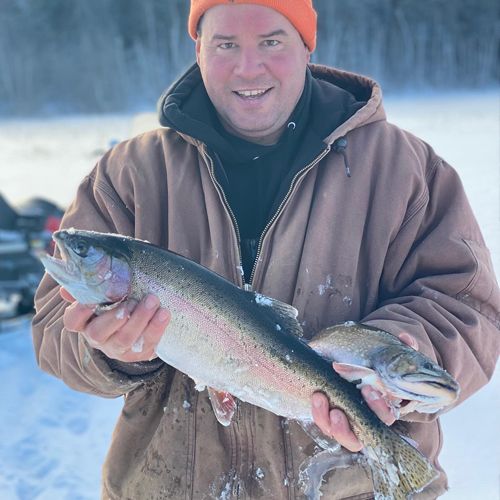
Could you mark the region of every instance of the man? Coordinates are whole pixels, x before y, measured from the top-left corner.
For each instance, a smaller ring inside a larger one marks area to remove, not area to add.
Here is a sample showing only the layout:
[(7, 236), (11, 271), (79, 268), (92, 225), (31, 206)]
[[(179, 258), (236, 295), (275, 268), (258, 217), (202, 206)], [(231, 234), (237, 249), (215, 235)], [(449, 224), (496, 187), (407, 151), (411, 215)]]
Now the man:
[[(423, 142), (386, 122), (378, 84), (364, 77), (308, 63), (315, 46), (316, 16), (310, 0), (254, 1), (192, 0), (188, 31), (196, 41), (196, 63), (161, 97), (159, 110), (163, 128), (127, 141), (108, 152), (81, 184), (75, 200), (65, 215), (63, 226), (134, 235), (197, 261), (238, 284), (296, 306), (307, 338), (327, 326), (350, 319), (389, 330), (443, 365), (461, 384), (460, 402), (486, 383), (492, 373), (498, 352), (499, 307), (500, 297), (488, 253), (456, 173)], [(214, 418), (206, 392), (197, 392), (192, 381), (155, 357), (154, 349), (170, 318), (155, 296), (124, 304), (127, 315), (109, 311), (96, 317), (91, 308), (77, 303), (46, 276), (38, 291), (33, 333), (39, 365), (77, 390), (109, 397), (125, 395), (124, 409), (118, 421), (104, 469), (103, 497), (112, 499), (217, 498), (302, 498), (297, 482), (299, 465), (314, 453), (314, 442), (297, 426), (259, 408), (241, 402), (232, 424), (225, 429)], [(331, 472), (322, 488), (324, 498), (373, 498), (371, 479), (359, 465)], [(330, 408), (325, 397), (317, 393), (311, 402), (317, 425), (351, 451), (362, 448), (342, 411)], [(439, 470), (440, 430), (436, 415), (410, 414), (401, 424)], [(362, 394), (378, 416), (391, 425), (395, 418), (376, 392), (365, 387)], [(444, 472), (418, 496), (434, 499), (447, 489)], [(142, 353), (132, 346), (142, 337)]]

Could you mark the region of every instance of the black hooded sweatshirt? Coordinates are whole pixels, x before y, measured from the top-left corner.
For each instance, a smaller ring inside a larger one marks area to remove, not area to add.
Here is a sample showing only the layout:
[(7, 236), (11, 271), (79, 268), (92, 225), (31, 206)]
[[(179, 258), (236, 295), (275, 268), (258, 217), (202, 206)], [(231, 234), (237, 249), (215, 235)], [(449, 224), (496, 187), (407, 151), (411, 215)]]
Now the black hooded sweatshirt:
[[(276, 144), (270, 146), (257, 144), (232, 135), (224, 129), (204, 86), (198, 64), (194, 65), (161, 96), (159, 103), (160, 123), (187, 134), (205, 143), (214, 162), (217, 180), (222, 187), (238, 225), (244, 275), (247, 281), (250, 277), (257, 253), (258, 243), (267, 223), (278, 209), (291, 184), (293, 177), (316, 157), (326, 147), (323, 139), (355, 113), (365, 102), (356, 100), (352, 94), (330, 83), (313, 77), (307, 68), (303, 93), (288, 120), (286, 128)], [(332, 100), (332, 87), (334, 91)]]

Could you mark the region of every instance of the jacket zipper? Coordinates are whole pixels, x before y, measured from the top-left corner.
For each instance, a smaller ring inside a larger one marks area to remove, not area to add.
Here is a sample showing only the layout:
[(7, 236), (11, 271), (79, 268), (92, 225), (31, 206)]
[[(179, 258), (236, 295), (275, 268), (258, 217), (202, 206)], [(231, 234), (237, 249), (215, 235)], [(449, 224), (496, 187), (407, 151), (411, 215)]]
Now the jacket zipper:
[(225, 193), (222, 187), (215, 177), (214, 164), (213, 160), (206, 150), (202, 149), (203, 155), (208, 159), (209, 167), (209, 175), (217, 190), (223, 202), (223, 205), (233, 224), (235, 230), (237, 241), (237, 250), (239, 262), (239, 268), (241, 279), (241, 284), (245, 290), (251, 290), (251, 285), (246, 283), (244, 274), (241, 247), (240, 230), (235, 216), (230, 206)]
[(203, 149), (204, 156), (208, 159), (209, 167), (209, 174), (222, 200), (226, 211), (232, 221), (236, 233), (237, 241), (237, 249), (239, 261), (239, 268), (241, 275), (241, 283), (246, 291), (251, 291), (253, 288), (253, 281), (257, 265), (262, 249), (263, 241), (269, 229), (281, 214), (284, 208), (297, 184), (298, 179), (309, 170), (313, 168), (318, 163), (331, 151), (331, 145), (329, 144), (315, 159), (298, 172), (296, 173), (291, 182), (289, 190), (281, 202), (276, 212), (266, 225), (260, 237), (255, 260), (252, 270), (249, 282), (246, 282), (243, 268), (241, 248), (241, 244), (239, 227), (235, 216), (227, 200), (227, 198), (222, 187), (217, 180), (215, 176), (213, 158)]
[(260, 237), (255, 260), (252, 270), (249, 282), (249, 289), (252, 289), (256, 269), (262, 249), (263, 241), (270, 228), (281, 214), (286, 204), (291, 197), (291, 195), (297, 184), (298, 179), (310, 170), (326, 156), (331, 151), (331, 145), (328, 145), (315, 159), (298, 172), (296, 173), (291, 182), (289, 190), (281, 202), (276, 212), (266, 225)]

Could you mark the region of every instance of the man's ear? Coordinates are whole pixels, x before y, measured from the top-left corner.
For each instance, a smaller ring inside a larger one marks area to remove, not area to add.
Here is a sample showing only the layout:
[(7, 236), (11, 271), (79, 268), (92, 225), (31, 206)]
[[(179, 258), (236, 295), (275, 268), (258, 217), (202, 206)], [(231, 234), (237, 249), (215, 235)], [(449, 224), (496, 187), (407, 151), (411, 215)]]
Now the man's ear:
[(198, 34), (195, 44), (196, 60), (199, 66), (200, 63), (200, 58), (201, 42), (201, 38)]
[(306, 61), (308, 65), (310, 63), (311, 53), (308, 47), (305, 43), (304, 41), (303, 41), (305, 52), (306, 50)]

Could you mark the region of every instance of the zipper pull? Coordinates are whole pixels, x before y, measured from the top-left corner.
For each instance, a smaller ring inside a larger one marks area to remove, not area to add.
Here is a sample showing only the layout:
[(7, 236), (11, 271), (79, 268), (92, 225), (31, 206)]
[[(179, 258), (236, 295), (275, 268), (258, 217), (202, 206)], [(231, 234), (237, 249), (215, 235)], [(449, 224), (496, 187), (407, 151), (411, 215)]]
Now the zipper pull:
[(248, 283), (245, 283), (244, 286), (244, 290), (247, 291), (251, 291), (249, 292), (253, 291), (252, 289), (252, 285)]

